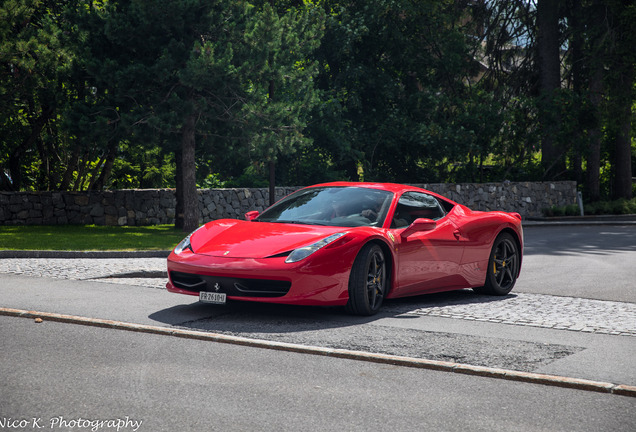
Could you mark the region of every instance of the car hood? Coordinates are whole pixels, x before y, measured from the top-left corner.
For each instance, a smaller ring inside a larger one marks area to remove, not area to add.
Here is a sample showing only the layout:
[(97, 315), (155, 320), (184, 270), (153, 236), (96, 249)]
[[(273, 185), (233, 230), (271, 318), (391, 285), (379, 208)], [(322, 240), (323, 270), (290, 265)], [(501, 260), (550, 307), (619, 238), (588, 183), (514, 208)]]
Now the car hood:
[(340, 227), (329, 227), (281, 223), (251, 222), (236, 220), (218, 220), (204, 225), (192, 235), (190, 242), (194, 253), (198, 254), (231, 258), (265, 258), (289, 252), (299, 247), (305, 246), (337, 232), (342, 232), (347, 229)]

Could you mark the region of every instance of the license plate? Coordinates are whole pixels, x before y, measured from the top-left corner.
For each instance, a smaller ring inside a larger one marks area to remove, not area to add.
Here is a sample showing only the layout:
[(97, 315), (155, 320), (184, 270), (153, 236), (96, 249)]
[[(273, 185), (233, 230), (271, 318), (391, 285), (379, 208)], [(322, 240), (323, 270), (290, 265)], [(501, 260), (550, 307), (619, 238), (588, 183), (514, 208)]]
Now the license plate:
[(201, 291), (199, 294), (199, 300), (202, 302), (218, 304), (226, 304), (226, 294), (224, 293), (211, 292)]

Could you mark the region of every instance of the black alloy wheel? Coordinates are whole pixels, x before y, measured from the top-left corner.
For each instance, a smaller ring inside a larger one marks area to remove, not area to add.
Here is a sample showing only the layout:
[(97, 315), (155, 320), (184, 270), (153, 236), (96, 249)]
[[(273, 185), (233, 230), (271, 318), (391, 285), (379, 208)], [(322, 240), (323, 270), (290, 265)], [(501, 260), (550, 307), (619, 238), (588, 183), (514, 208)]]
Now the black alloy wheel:
[(511, 234), (503, 231), (496, 239), (493, 245), (489, 260), (485, 285), (481, 287), (474, 289), (476, 292), (493, 295), (506, 295), (513, 289), (519, 272), (520, 260), (520, 255), (517, 243)]
[(349, 282), (349, 301), (347, 304), (347, 310), (351, 313), (358, 315), (373, 315), (379, 310), (386, 295), (389, 285), (387, 281), (387, 267), (383, 251), (380, 246), (373, 244), (367, 244), (361, 250), (357, 256), (351, 271)]

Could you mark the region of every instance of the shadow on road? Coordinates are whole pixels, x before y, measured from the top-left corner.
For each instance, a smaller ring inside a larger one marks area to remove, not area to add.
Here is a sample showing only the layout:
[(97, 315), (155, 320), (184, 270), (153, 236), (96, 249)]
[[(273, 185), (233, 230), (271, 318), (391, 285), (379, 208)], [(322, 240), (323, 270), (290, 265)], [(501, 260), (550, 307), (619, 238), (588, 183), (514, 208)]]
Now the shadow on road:
[(455, 362), (525, 371), (531, 371), (578, 351), (582, 348), (533, 342), (509, 340), (492, 336), (479, 336), (423, 330), (418, 328), (398, 327), (377, 323), (381, 318), (392, 317), (406, 318), (412, 316), (405, 313), (413, 310), (444, 305), (492, 302), (504, 302), (516, 296), (492, 297), (478, 295), (469, 290), (463, 290), (388, 301), (380, 313), (372, 317), (359, 317), (347, 315), (343, 308), (327, 308), (292, 306), (241, 302), (231, 302), (224, 306), (207, 305), (199, 303), (186, 304), (161, 310), (150, 315), (151, 319), (178, 327), (264, 340), (330, 348), (369, 352)]
[(249, 302), (231, 301), (223, 306), (214, 305), (197, 302), (175, 306), (151, 314), (149, 318), (162, 323), (187, 328), (218, 332), (241, 333), (294, 333), (352, 326), (370, 323), (382, 318), (401, 316), (417, 309), (454, 305), (500, 302), (515, 298), (516, 294), (501, 297), (479, 295), (470, 290), (459, 290), (386, 301), (379, 313), (370, 317), (364, 317), (348, 315), (343, 307), (319, 307), (284, 305)]
[(525, 243), (524, 254), (529, 255), (539, 254), (546, 255), (573, 255), (588, 254), (605, 255), (619, 252), (632, 251), (636, 250), (636, 226), (608, 226), (598, 225), (596, 226), (552, 226), (530, 227), (524, 230)]

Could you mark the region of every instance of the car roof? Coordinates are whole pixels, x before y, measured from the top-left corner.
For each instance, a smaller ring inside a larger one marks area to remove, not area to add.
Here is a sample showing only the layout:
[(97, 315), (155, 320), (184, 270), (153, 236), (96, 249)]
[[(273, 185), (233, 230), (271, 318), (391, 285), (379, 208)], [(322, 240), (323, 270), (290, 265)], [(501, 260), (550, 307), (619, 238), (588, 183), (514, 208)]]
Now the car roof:
[(323, 183), (309, 186), (306, 188), (321, 187), (355, 187), (377, 189), (389, 191), (399, 195), (400, 194), (407, 191), (419, 191), (424, 192), (451, 203), (456, 204), (455, 202), (443, 196), (431, 191), (419, 187), (406, 185), (402, 184), (392, 183), (368, 182), (351, 182), (339, 181), (337, 182), (333, 182)]
[(418, 188), (410, 187), (405, 185), (390, 183), (364, 182), (348, 182), (341, 181), (337, 182), (322, 183), (310, 186), (308, 187), (358, 187), (365, 188), (378, 189), (385, 190), (393, 192), (399, 192), (403, 191), (407, 189), (420, 189)]

